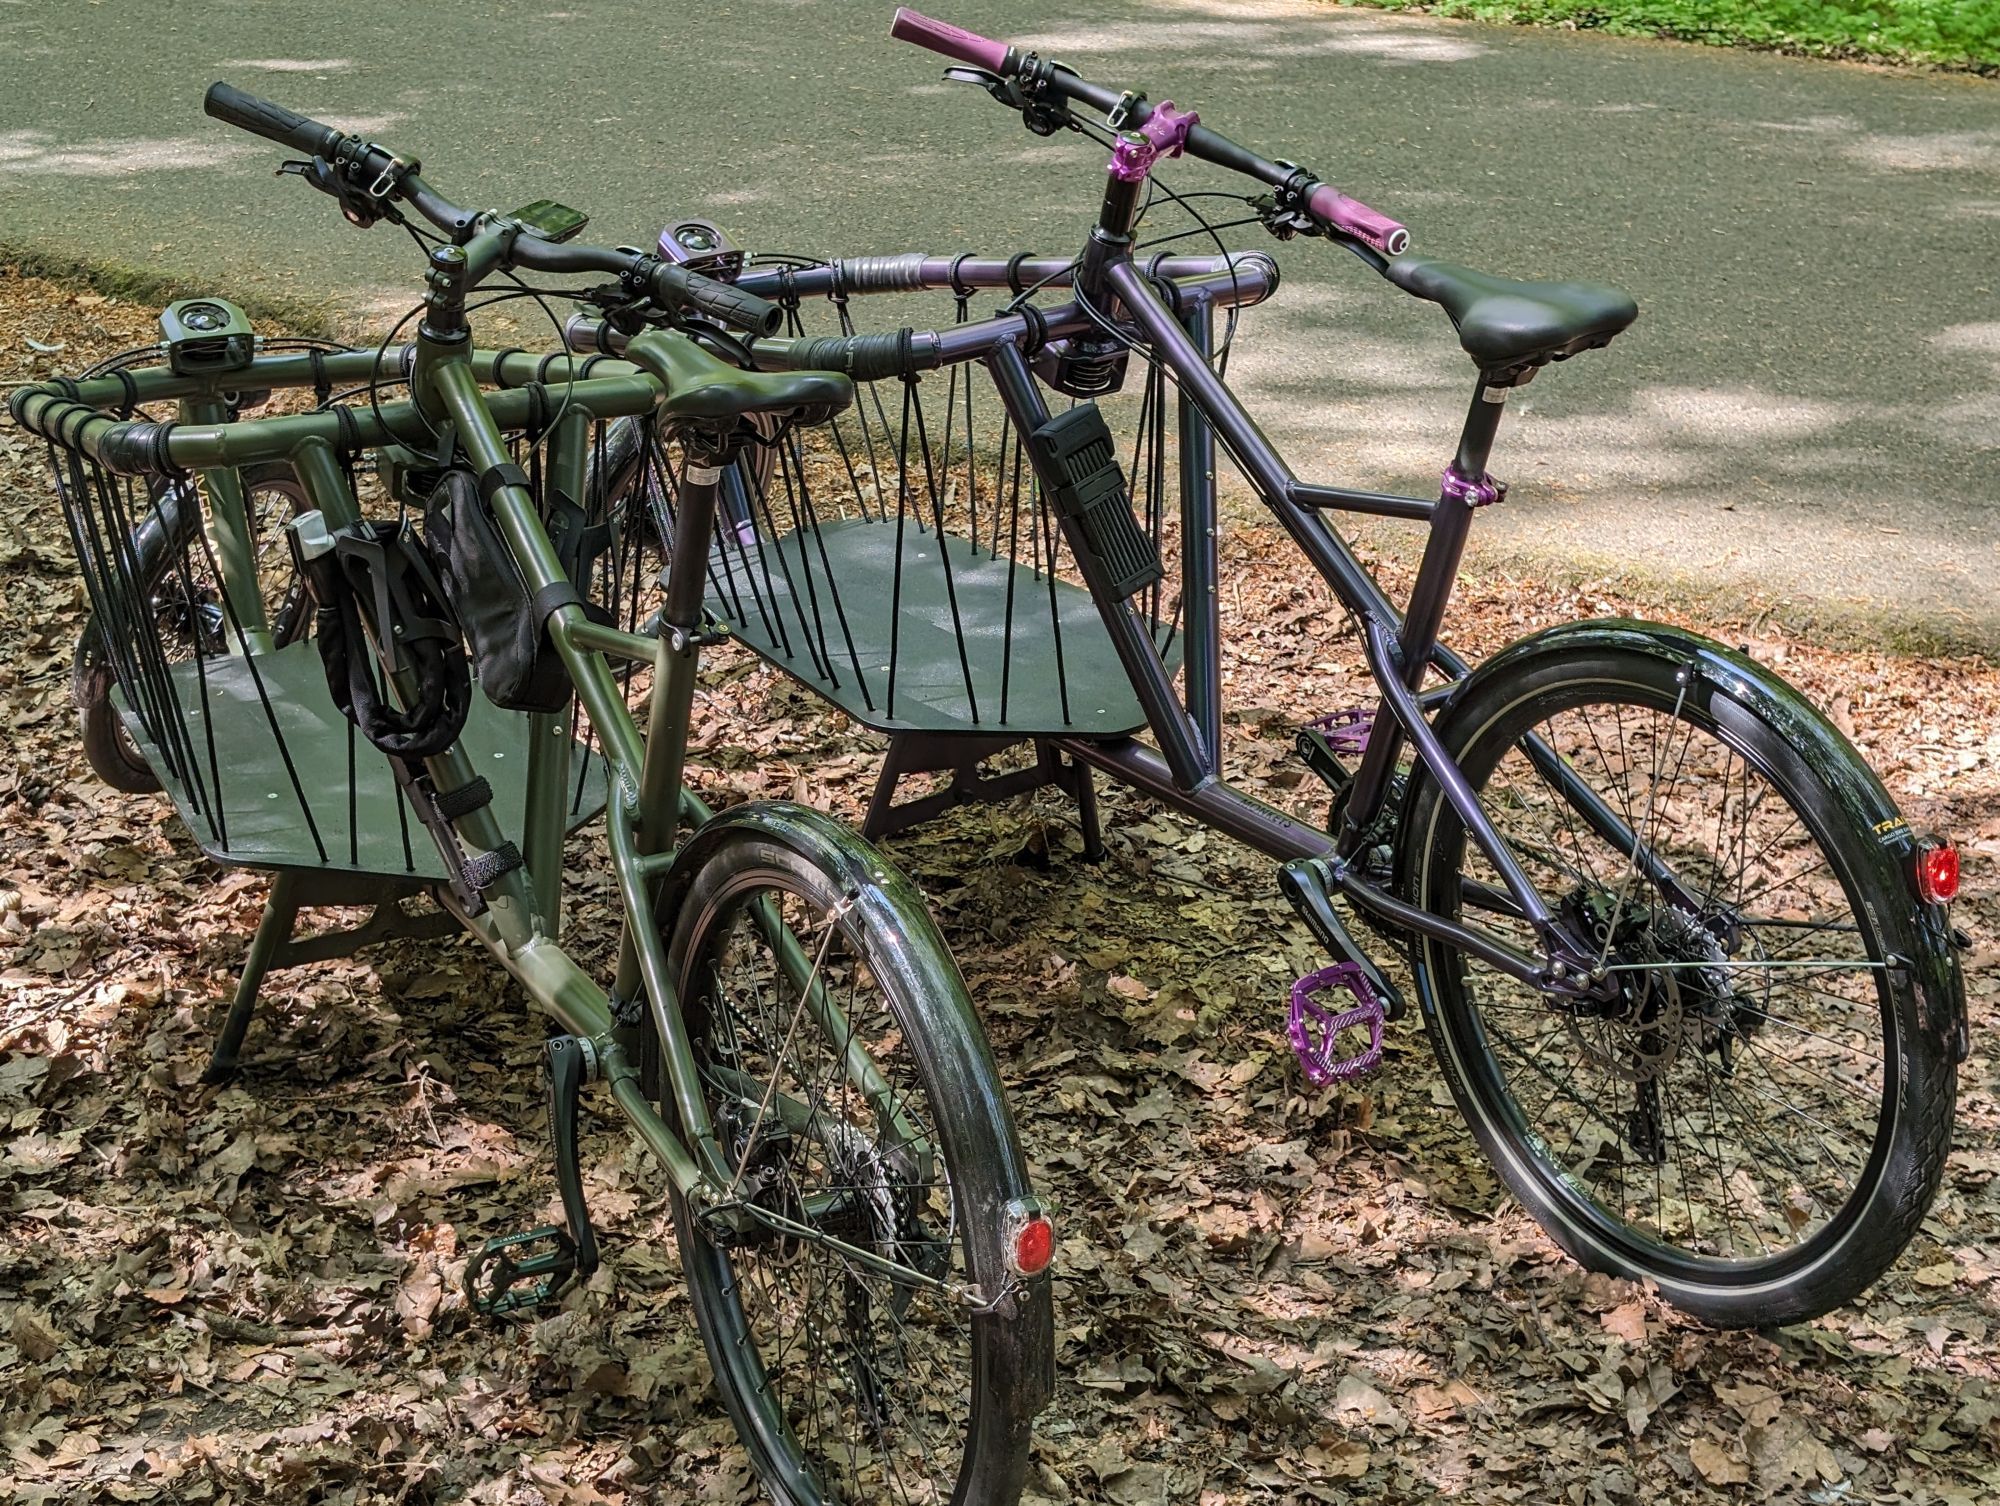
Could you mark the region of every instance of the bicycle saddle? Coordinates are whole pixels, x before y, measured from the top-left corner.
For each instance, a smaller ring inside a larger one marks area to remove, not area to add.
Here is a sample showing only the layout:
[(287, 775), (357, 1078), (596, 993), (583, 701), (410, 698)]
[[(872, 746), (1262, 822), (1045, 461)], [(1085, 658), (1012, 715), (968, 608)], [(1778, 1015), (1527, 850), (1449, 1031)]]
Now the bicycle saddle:
[(1427, 258), (1404, 256), (1390, 261), (1383, 275), (1407, 292), (1443, 307), (1458, 331), (1462, 347), (1488, 375), (1507, 375), (1605, 345), (1637, 318), (1637, 303), (1621, 290), (1598, 284), (1518, 281)]
[(765, 372), (745, 370), (714, 356), (681, 333), (656, 330), (633, 339), (626, 356), (663, 382), (668, 392), (662, 408), (669, 417), (688, 419), (725, 419), (763, 413), (808, 424), (821, 423), (852, 405), (853, 385), (845, 375), (824, 371)]

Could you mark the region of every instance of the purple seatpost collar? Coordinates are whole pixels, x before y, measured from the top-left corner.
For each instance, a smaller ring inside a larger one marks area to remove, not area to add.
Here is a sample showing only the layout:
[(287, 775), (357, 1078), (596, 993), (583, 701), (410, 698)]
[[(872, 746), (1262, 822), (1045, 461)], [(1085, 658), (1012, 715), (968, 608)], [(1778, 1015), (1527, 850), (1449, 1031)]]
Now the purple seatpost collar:
[(1108, 171), (1122, 181), (1134, 183), (1144, 180), (1160, 156), (1172, 158), (1181, 156), (1191, 130), (1199, 121), (1199, 113), (1180, 111), (1168, 100), (1153, 107), (1147, 120), (1136, 133), (1123, 133), (1118, 138)]
[(1507, 485), (1486, 474), (1476, 477), (1468, 476), (1453, 463), (1445, 471), (1441, 479), (1442, 500), (1460, 502), (1472, 507), (1480, 507), (1503, 501), (1507, 494)]

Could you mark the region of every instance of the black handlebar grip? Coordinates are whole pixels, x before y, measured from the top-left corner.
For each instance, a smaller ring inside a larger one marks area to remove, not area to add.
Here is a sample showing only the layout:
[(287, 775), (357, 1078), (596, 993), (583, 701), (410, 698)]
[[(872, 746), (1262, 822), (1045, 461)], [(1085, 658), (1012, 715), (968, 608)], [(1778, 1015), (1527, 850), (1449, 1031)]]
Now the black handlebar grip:
[(668, 262), (655, 269), (653, 288), (656, 299), (712, 317), (746, 333), (762, 336), (776, 332), (784, 316), (779, 305), (734, 286), (694, 273)]
[(311, 156), (329, 157), (344, 134), (331, 127), (218, 81), (210, 86), (205, 95), (204, 108), (208, 115)]
[[(910, 332), (900, 330), (877, 334), (799, 339), (791, 341), (783, 357), (785, 366), (795, 370), (822, 370), (839, 372), (856, 381), (876, 381), (900, 375), (906, 370), (936, 366), (935, 352), (904, 337)], [(760, 355), (775, 353), (769, 345), (757, 347)]]

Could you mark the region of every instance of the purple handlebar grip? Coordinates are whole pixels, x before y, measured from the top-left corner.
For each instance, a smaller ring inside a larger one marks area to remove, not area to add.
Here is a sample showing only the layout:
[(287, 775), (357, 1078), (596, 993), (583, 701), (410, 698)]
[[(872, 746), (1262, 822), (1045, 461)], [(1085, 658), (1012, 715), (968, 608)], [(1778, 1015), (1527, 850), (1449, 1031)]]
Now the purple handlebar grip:
[(1332, 228), (1389, 256), (1400, 255), (1408, 248), (1410, 237), (1406, 227), (1322, 182), (1313, 189), (1306, 206), (1314, 216)]
[(897, 9), (890, 31), (891, 38), (908, 42), (952, 58), (999, 73), (1005, 73), (1010, 49), (1008, 45), (956, 26), (929, 17), (905, 7)]

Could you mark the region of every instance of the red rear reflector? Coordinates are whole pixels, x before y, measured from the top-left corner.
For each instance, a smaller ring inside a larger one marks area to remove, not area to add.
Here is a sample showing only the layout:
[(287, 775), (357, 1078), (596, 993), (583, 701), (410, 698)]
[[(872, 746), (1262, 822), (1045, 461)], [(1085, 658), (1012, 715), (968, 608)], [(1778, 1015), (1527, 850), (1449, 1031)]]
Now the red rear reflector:
[(1048, 1268), (1052, 1260), (1055, 1246), (1053, 1226), (1038, 1204), (1023, 1201), (1014, 1203), (1008, 1210), (1006, 1248), (1007, 1265), (1017, 1276), (1030, 1277), (1038, 1275)]
[(1921, 849), (1917, 859), (1917, 883), (1920, 896), (1927, 904), (1949, 904), (1957, 896), (1960, 886), (1960, 857), (1949, 843), (1940, 841)]

